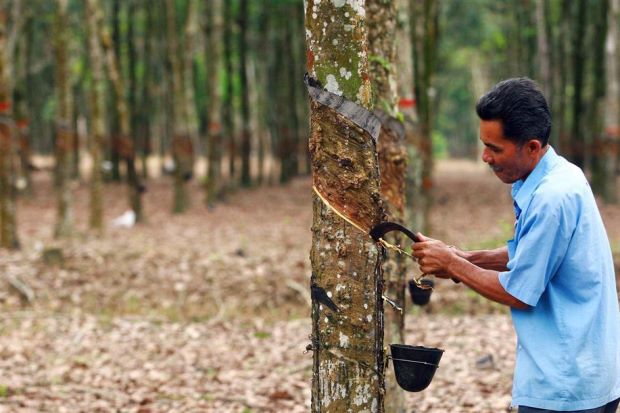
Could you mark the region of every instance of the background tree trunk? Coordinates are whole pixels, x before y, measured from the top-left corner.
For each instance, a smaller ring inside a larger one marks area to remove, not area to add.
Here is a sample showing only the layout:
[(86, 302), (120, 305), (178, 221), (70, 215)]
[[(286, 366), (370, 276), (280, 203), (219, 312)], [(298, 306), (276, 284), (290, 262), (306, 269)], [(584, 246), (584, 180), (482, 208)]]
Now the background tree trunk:
[(535, 13), (537, 33), (538, 57), (539, 72), (540, 76), (539, 81), (541, 85), (543, 93), (549, 102), (552, 102), (551, 92), (552, 84), (551, 79), (550, 60), (549, 41), (546, 28), (546, 20), (545, 0), (536, 0), (536, 9)]
[(91, 143), (90, 148), (93, 165), (92, 166), (90, 188), (90, 209), (89, 222), (90, 228), (99, 231), (103, 231), (103, 204), (101, 167), (102, 163), (102, 155), (105, 133), (105, 123), (103, 111), (105, 103), (104, 104), (105, 83), (103, 71), (103, 58), (99, 36), (98, 26), (103, 23), (101, 13), (101, 9), (98, 4), (98, 0), (85, 0), (85, 15), (88, 32), (88, 48), (91, 72), (91, 122), (90, 131)]
[(101, 42), (105, 55), (109, 78), (114, 89), (115, 111), (118, 117), (119, 124), (118, 149), (119, 156), (125, 160), (127, 168), (127, 175), (129, 206), (134, 211), (137, 223), (143, 221), (144, 217), (141, 198), (141, 194), (143, 191), (143, 186), (137, 173), (135, 165), (135, 147), (133, 138), (131, 136), (131, 120), (130, 109), (127, 102), (126, 91), (124, 84), (124, 80), (121, 71), (118, 56), (114, 51), (114, 47), (113, 40), (104, 24), (99, 26)]
[(58, 104), (56, 118), (56, 155), (58, 186), (58, 211), (55, 237), (65, 237), (70, 235), (73, 231), (74, 220), (73, 215), (73, 199), (71, 185), (71, 173), (74, 138), (74, 131), (72, 127), (72, 117), (71, 86), (69, 68), (68, 46), (69, 38), (67, 31), (67, 14), (68, 0), (57, 0), (56, 4), (57, 8), (54, 35), (54, 43), (56, 58), (56, 85), (58, 96)]
[(166, 19), (169, 49), (168, 56), (172, 73), (172, 104), (171, 109), (173, 137), (172, 144), (172, 152), (175, 166), (174, 173), (173, 213), (183, 213), (189, 205), (189, 195), (185, 184), (191, 177), (191, 172), (187, 167), (187, 161), (193, 157), (192, 144), (187, 125), (183, 123), (188, 121), (183, 84), (183, 74), (179, 54), (179, 41), (175, 21), (176, 17), (174, 1), (166, 0)]
[(239, 63), (239, 79), (241, 94), (241, 186), (246, 187), (251, 186), (250, 165), (251, 140), (250, 115), (250, 106), (247, 73), (247, 63), (248, 55), (247, 51), (248, 13), (248, 0), (240, 0), (239, 5), (238, 24), (239, 28), (238, 41)]
[(208, 94), (207, 98), (208, 110), (207, 145), (207, 153), (208, 167), (206, 181), (206, 205), (212, 205), (221, 195), (222, 184), (221, 180), (222, 136), (222, 124), (221, 101), (222, 95), (220, 85), (220, 68), (221, 64), (223, 19), (222, 12), (222, 0), (213, 0), (207, 9), (209, 15), (207, 39), (207, 60)]
[[(395, 57), (396, 9), (395, 1), (369, 0), (367, 4), (368, 22), (368, 38), (370, 58), (370, 76), (376, 105), (375, 114), (381, 119), (382, 127), (378, 144), (378, 155), (382, 196), (388, 220), (404, 224), (404, 195), (407, 154), (405, 142), (404, 125), (396, 118), (398, 101), (395, 74), (396, 61)], [(390, 343), (404, 343), (405, 286), (406, 282), (406, 263), (402, 254), (391, 254), (383, 264), (386, 295), (394, 301), (402, 310), (388, 307), (385, 314), (385, 328), (384, 341), (386, 348)], [(406, 412), (404, 393), (397, 383), (392, 368), (385, 372), (386, 393), (385, 398), (385, 408), (386, 412), (402, 413)], [(399, 246), (402, 242), (402, 235), (390, 235), (389, 242)]]
[[(371, 134), (358, 127), (349, 119), (313, 98), (311, 104), (311, 126), (310, 149), (314, 188), (311, 262), (312, 266), (311, 288), (312, 294), (312, 348), (314, 352), (312, 412), (383, 412), (384, 380), (383, 319), (381, 252), (365, 232), (383, 219), (375, 142)], [(365, 22), (366, 8), (359, 3), (336, 6), (333, 2), (315, 2), (311, 0), (306, 3), (307, 67), (311, 77), (326, 86), (327, 91), (351, 100), (366, 108), (371, 107), (371, 86), (368, 80), (367, 41)], [(350, 219), (350, 223), (344, 220), (334, 211), (339, 211)], [(363, 231), (350, 224), (354, 221)], [(315, 194), (321, 194), (325, 201)]]
[[(16, 129), (13, 119), (12, 102), (13, 88), (12, 59), (15, 41), (17, 23), (13, 21), (13, 29), (10, 33), (7, 26), (7, 1), (1, 1), (0, 6), (0, 248), (19, 249), (19, 242), (17, 236), (16, 206), (15, 201), (16, 195), (13, 183), (15, 178), (15, 139)], [(12, 15), (20, 14), (14, 9)], [(19, 5), (13, 5), (13, 7), (19, 7)]]
[(591, 48), (593, 57), (592, 64), (592, 98), (585, 101), (593, 102), (587, 106), (585, 119), (589, 136), (588, 152), (589, 158), (587, 164), (591, 171), (591, 182), (592, 190), (596, 193), (601, 193), (605, 185), (605, 153), (607, 149), (607, 141), (604, 135), (604, 117), (606, 98), (606, 91), (608, 87), (606, 83), (606, 40), (608, 25), (608, 0), (598, 0), (592, 8), (594, 21), (594, 32), (591, 37)]
[(593, 177), (598, 174), (600, 183), (593, 186), (602, 196), (605, 201), (611, 203), (618, 203), (618, 198), (616, 181), (620, 132), (620, 88), (619, 79), (620, 75), (618, 57), (618, 42), (619, 38), (618, 21), (620, 10), (620, 0), (609, 0), (609, 8), (605, 14), (608, 24), (605, 45), (605, 76), (606, 82), (603, 111), (602, 149), (595, 154), (600, 157), (597, 161), (598, 171), (593, 171)]
[[(112, 163), (112, 172), (111, 176), (112, 180), (117, 182), (121, 180), (120, 164), (119, 141), (120, 126), (118, 116), (115, 109), (115, 99), (113, 98), (108, 100), (108, 112), (112, 115), (109, 117), (110, 125), (110, 159)], [(121, 36), (120, 31), (121, 21), (121, 0), (112, 0), (111, 15), (111, 19), (112, 37), (111, 41), (114, 46), (114, 53), (118, 59), (120, 55)], [(102, 25), (106, 24), (106, 20), (102, 20)]]
[(419, 152), (421, 163), (421, 192), (415, 194), (411, 201), (415, 208), (422, 211), (422, 219), (418, 219), (416, 230), (424, 232), (428, 232), (428, 218), (433, 199), (432, 190), (433, 152), (432, 135), (435, 92), (433, 86), (433, 80), (435, 75), (437, 54), (436, 49), (438, 37), (438, 2), (430, 0), (410, 0), (411, 43), (412, 47), (414, 71), (414, 87), (416, 102), (416, 109), (420, 126)]
[(234, 85), (233, 78), (234, 68), (233, 57), (234, 17), (233, 6), (234, 0), (226, 0), (224, 3), (224, 62), (226, 77), (226, 85), (223, 103), (223, 118), (224, 136), (228, 143), (228, 189), (233, 190), (237, 187), (236, 168), (237, 149), (236, 146), (236, 132), (234, 114)]
[(577, 0), (576, 26), (573, 32), (573, 45), (574, 49), (573, 56), (573, 69), (574, 73), (573, 92), (573, 119), (571, 131), (570, 160), (583, 169), (585, 165), (586, 151), (585, 136), (582, 131), (583, 91), (585, 69), (584, 65), (585, 59), (585, 52), (584, 48), (586, 24), (586, 0)]

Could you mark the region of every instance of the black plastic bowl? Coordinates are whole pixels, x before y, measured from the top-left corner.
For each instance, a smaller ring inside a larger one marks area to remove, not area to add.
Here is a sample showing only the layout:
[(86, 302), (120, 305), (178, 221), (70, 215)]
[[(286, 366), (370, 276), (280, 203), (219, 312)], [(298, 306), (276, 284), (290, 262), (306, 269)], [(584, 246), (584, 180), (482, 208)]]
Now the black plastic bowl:
[(396, 379), (400, 387), (409, 392), (418, 392), (427, 388), (431, 382), (443, 353), (443, 349), (433, 348), (428, 348), (420, 346), (413, 346), (393, 344), (391, 347), (391, 353)]
[(433, 280), (424, 278), (420, 282), (423, 287), (418, 286), (414, 280), (409, 280), (409, 290), (412, 301), (415, 305), (422, 306), (428, 304), (430, 300), (430, 298), (434, 284)]
[(418, 392), (427, 388), (430, 384), (434, 376), (436, 370), (439, 366), (432, 364), (423, 362), (398, 359), (392, 359), (397, 383), (398, 383), (401, 388), (409, 392)]
[(391, 344), (391, 356), (395, 359), (400, 359), (414, 361), (419, 361), (428, 363), (438, 365), (443, 354), (444, 350), (437, 348), (431, 348), (420, 346), (414, 346), (402, 344)]

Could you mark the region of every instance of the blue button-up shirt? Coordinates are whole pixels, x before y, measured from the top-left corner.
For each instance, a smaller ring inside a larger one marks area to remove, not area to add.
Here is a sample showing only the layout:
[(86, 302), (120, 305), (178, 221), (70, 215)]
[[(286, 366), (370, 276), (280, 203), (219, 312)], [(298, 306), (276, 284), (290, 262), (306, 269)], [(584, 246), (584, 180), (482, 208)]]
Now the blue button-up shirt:
[(527, 178), (514, 183), (512, 189), (516, 216), (514, 240), (508, 241), (509, 261), (507, 265), (508, 271), (500, 273), (499, 280), (507, 292), (530, 306), (527, 310), (512, 309), (511, 313), (518, 340), (513, 386), (513, 404), (553, 410), (578, 410), (598, 407), (620, 397), (620, 320), (613, 262), (608, 238), (591, 190), (581, 170), (558, 155), (550, 148)]

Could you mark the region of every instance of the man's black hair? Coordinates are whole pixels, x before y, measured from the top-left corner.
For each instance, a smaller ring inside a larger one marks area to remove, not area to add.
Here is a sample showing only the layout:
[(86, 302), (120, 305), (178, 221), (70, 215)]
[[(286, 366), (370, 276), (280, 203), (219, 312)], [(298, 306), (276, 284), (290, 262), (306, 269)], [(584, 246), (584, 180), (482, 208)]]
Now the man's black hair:
[(538, 139), (544, 147), (547, 144), (551, 130), (551, 116), (549, 108), (543, 93), (539, 90), (535, 82), (528, 78), (512, 78), (500, 82), (478, 100), (476, 107), (476, 112), (481, 120), (497, 120), (502, 121), (503, 133), (506, 138), (521, 145), (532, 139)]

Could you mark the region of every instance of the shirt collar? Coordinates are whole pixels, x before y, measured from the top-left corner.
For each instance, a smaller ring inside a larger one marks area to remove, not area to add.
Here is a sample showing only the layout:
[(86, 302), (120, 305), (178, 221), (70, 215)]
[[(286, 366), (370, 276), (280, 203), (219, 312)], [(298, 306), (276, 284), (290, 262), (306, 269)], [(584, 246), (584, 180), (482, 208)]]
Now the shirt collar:
[(525, 180), (521, 179), (513, 183), (511, 193), (515, 203), (521, 212), (525, 208), (526, 208), (533, 193), (543, 178), (552, 167), (556, 164), (559, 159), (559, 157), (551, 146), (549, 145), (548, 149), (543, 157), (539, 161), (535, 167)]

